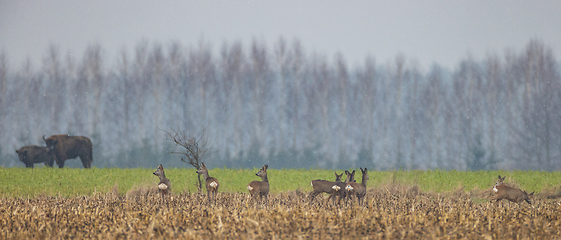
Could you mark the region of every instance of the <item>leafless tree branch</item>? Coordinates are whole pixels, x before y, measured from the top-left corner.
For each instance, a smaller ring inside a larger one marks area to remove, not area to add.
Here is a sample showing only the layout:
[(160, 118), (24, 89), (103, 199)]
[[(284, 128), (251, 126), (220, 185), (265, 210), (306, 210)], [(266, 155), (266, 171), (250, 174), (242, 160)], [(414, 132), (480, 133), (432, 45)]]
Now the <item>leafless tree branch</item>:
[[(180, 158), (181, 161), (187, 163), (197, 169), (199, 169), (202, 162), (203, 157), (208, 153), (209, 149), (207, 146), (208, 144), (208, 139), (206, 133), (206, 128), (201, 130), (193, 136), (188, 136), (187, 130), (173, 129), (173, 127), (170, 131), (162, 130), (165, 134), (165, 139), (172, 142), (176, 147), (180, 147), (181, 150), (171, 150), (167, 153), (173, 154), (177, 154), (181, 155)], [(198, 190), (201, 191), (202, 186), (202, 182), (199, 174), (198, 179)]]

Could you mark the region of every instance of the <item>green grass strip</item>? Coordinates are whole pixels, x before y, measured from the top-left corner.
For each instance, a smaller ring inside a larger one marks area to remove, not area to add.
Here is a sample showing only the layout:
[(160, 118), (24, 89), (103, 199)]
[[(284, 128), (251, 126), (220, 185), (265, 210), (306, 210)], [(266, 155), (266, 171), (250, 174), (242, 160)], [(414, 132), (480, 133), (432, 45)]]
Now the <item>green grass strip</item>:
[[(43, 167), (34, 169), (20, 168), (0, 168), (0, 197), (33, 197), (38, 195), (55, 196), (69, 196), (90, 195), (96, 191), (103, 193), (110, 191), (117, 185), (119, 193), (123, 194), (137, 187), (156, 187), (159, 180), (153, 173), (155, 169), (142, 169), (94, 168), (90, 169), (70, 168), (47, 168)], [(490, 189), (496, 181), (498, 175), (507, 176), (505, 182), (530, 192), (534, 191), (538, 193), (545, 189), (557, 187), (561, 184), (561, 172), (527, 171), (478, 171), (415, 170), (411, 171), (373, 171), (369, 172), (368, 188), (374, 188), (389, 184), (395, 184), (409, 186), (417, 185), (422, 191), (447, 192), (461, 189), (468, 191), (475, 189)], [(306, 192), (311, 191), (310, 181), (316, 179), (324, 179), (333, 181), (335, 177), (332, 170), (314, 169), (285, 169), (281, 170), (269, 169), (268, 176), (271, 188), (271, 193), (299, 190)], [(209, 174), (220, 181), (220, 192), (247, 192), (247, 183), (261, 179), (254, 174), (260, 169), (216, 169), (209, 169)], [(174, 168), (165, 170), (166, 176), (172, 183), (172, 192), (178, 193), (185, 192), (196, 192), (197, 175), (194, 168)], [(357, 182), (361, 182), (361, 173), (358, 169), (355, 177)]]

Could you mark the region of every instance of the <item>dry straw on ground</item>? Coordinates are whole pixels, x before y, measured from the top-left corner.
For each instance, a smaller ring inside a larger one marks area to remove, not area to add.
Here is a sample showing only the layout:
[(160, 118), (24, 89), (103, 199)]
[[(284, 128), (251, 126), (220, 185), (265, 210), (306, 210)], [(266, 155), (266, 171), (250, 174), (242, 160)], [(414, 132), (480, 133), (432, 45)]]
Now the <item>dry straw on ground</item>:
[(79, 238), (124, 239), (164, 238), (211, 239), (238, 238), (283, 239), (308, 238), (312, 239), (369, 238), (467, 238), (471, 239), (498, 238), (556, 238), (560, 233), (560, 207), (557, 201), (546, 198), (536, 199), (533, 205), (503, 203), (496, 205), (480, 200), (478, 204), (471, 200), (472, 193), (459, 193), (441, 194), (421, 192), (418, 188), (387, 185), (368, 191), (365, 206), (359, 206), (354, 202), (347, 202), (342, 206), (324, 205), (321, 197), (311, 205), (306, 193), (296, 191), (270, 195), (267, 203), (256, 203), (245, 193), (219, 193), (216, 205), (208, 205), (206, 194), (172, 194), (164, 201), (157, 195), (157, 191), (149, 188), (139, 187), (124, 195), (118, 195), (116, 189), (104, 194), (68, 198), (43, 196), (31, 199), (0, 199), (0, 238)]

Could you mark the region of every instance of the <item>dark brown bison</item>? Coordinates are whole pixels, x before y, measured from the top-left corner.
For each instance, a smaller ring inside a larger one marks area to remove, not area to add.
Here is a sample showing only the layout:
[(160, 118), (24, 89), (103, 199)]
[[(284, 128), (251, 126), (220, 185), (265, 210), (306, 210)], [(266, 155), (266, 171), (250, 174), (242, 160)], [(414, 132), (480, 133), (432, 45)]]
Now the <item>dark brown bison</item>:
[(92, 142), (88, 137), (80, 136), (57, 135), (53, 135), (46, 139), (44, 135), (43, 138), (51, 155), (54, 159), (59, 167), (60, 168), (64, 167), (65, 160), (80, 157), (84, 168), (90, 168), (93, 161), (92, 148)]
[(28, 167), (33, 168), (35, 163), (43, 163), (47, 166), (52, 167), (54, 161), (53, 157), (49, 153), (47, 147), (42, 147), (34, 145), (28, 145), (30, 146), (25, 146), (15, 151), (18, 155), (20, 161), (24, 163)]

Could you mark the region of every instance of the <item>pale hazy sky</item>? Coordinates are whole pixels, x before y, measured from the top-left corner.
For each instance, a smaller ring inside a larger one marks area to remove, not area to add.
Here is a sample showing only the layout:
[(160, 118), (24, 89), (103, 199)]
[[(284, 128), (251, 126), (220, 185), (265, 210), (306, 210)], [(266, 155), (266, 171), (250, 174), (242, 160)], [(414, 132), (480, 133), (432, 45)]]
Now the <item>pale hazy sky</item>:
[(45, 56), (50, 43), (56, 44), (63, 53), (71, 53), (80, 59), (88, 44), (99, 43), (104, 50), (107, 65), (111, 65), (119, 51), (125, 47), (131, 53), (137, 43), (143, 38), (166, 45), (175, 40), (186, 46), (196, 46), (201, 38), (211, 43), (212, 49), (217, 53), (223, 42), (231, 43), (239, 39), (247, 48), (253, 38), (267, 42), (270, 49), (282, 34), (289, 41), (295, 38), (299, 39), (307, 53), (318, 52), (332, 59), (340, 51), (351, 67), (363, 63), (366, 56), (372, 55), (380, 65), (392, 60), (401, 52), (408, 60), (417, 59), (423, 71), (427, 71), (433, 62), (452, 69), (456, 68), (460, 60), (471, 54), (475, 60), (482, 60), (489, 51), (502, 55), (505, 49), (510, 48), (521, 51), (530, 39), (539, 39), (552, 48), (556, 58), (561, 54), (561, 1), (345, 1), (231, 1), (148, 1), (144, 0), (124, 1), (20, 1), (2, 0), (0, 4), (0, 49), (7, 53), (11, 67), (19, 68), (27, 56), (31, 58), (35, 67), (40, 66), (40, 60)]

